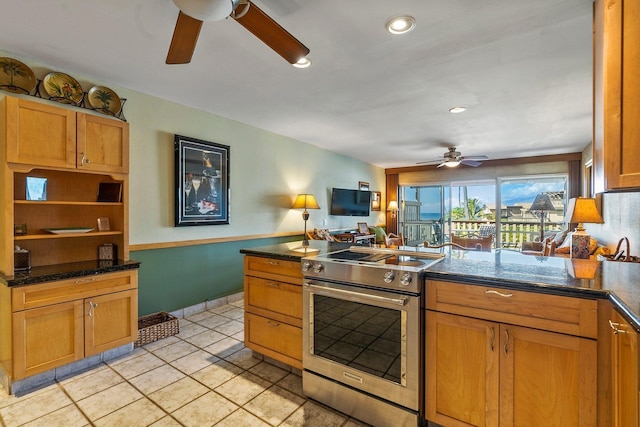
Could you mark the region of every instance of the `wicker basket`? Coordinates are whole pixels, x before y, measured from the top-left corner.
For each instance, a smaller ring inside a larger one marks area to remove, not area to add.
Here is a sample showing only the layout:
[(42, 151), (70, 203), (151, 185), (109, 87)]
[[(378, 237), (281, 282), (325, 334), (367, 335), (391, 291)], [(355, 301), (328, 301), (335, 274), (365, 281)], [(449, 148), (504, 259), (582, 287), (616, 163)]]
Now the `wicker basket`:
[(138, 338), (135, 344), (136, 347), (144, 345), (179, 333), (179, 318), (165, 312), (159, 312), (138, 318)]

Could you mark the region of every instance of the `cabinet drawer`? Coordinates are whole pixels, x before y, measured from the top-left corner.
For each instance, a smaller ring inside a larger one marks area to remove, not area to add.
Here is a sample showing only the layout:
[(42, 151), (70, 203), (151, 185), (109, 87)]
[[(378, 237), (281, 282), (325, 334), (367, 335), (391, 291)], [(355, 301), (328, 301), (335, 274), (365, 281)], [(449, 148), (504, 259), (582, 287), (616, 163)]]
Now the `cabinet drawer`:
[(300, 327), (302, 326), (302, 286), (257, 277), (245, 276), (245, 294), (246, 310), (258, 314), (276, 319)]
[(473, 317), (481, 319), (513, 324), (591, 338), (597, 338), (597, 301), (593, 300), (506, 289), (495, 287), (476, 285), (470, 285), (432, 280), (427, 280), (426, 293), (426, 304), (428, 309)]
[(301, 270), (301, 266), (299, 262), (271, 258), (251, 256), (245, 256), (245, 274), (268, 278), (272, 278), (276, 280), (283, 280), (292, 283), (301, 283), (302, 275)]
[(12, 288), (12, 312), (85, 298), (124, 290), (137, 288), (137, 270), (128, 270), (126, 271), (87, 276), (28, 286)]
[(302, 368), (302, 329), (280, 322), (245, 312), (245, 345), (249, 348), (300, 369)]

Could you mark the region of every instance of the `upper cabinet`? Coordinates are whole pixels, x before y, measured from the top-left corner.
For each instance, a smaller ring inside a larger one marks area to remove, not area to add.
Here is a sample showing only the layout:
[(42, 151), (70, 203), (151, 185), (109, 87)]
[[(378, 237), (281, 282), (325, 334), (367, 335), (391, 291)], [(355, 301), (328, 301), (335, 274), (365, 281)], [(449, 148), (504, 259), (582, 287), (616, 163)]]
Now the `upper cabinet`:
[(6, 126), (5, 132), (6, 154), (6, 162), (46, 167), (74, 169), (97, 172), (128, 173), (129, 124), (118, 120), (78, 112), (65, 108), (24, 99), (7, 96), (2, 100)]
[(594, 9), (594, 187), (596, 192), (634, 188), (640, 188), (640, 164), (637, 160), (640, 154), (640, 75), (637, 70), (640, 66), (640, 21), (640, 0), (596, 0)]

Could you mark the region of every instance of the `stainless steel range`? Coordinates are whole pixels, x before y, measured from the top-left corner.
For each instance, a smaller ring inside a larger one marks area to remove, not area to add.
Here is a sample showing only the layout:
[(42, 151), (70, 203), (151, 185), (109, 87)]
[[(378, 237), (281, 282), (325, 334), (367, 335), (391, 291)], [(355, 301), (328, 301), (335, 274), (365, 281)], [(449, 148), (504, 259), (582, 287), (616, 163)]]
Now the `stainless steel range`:
[(314, 257), (303, 258), (301, 266), (304, 277), (303, 296), (303, 390), (306, 395), (345, 413), (376, 426), (419, 426), (423, 384), (423, 375), (420, 362), (423, 351), (423, 337), (420, 304), (423, 287), (423, 272), (431, 265), (443, 258), (442, 254), (406, 250), (360, 247), (352, 248)]

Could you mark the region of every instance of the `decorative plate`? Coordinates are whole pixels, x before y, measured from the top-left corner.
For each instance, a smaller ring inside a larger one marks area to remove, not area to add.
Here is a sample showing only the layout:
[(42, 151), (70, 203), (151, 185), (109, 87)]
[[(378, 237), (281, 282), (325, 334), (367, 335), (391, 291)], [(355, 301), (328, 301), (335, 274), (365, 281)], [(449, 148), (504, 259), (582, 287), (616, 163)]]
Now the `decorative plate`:
[(108, 87), (100, 86), (93, 86), (88, 93), (88, 103), (92, 108), (104, 113), (115, 115), (117, 115), (120, 111), (122, 103), (120, 99), (116, 93)]
[(45, 76), (43, 81), (45, 90), (51, 99), (66, 104), (74, 104), (78, 105), (82, 100), (83, 96), (83, 90), (79, 82), (72, 77), (66, 74), (58, 72), (51, 72)]
[(80, 233), (85, 233), (95, 230), (92, 228), (82, 228), (73, 227), (69, 228), (53, 228), (45, 229), (43, 230), (54, 234), (59, 234)]
[(32, 70), (23, 63), (15, 59), (7, 57), (0, 57), (0, 88), (9, 92), (15, 93), (28, 94), (36, 87), (36, 79)]

